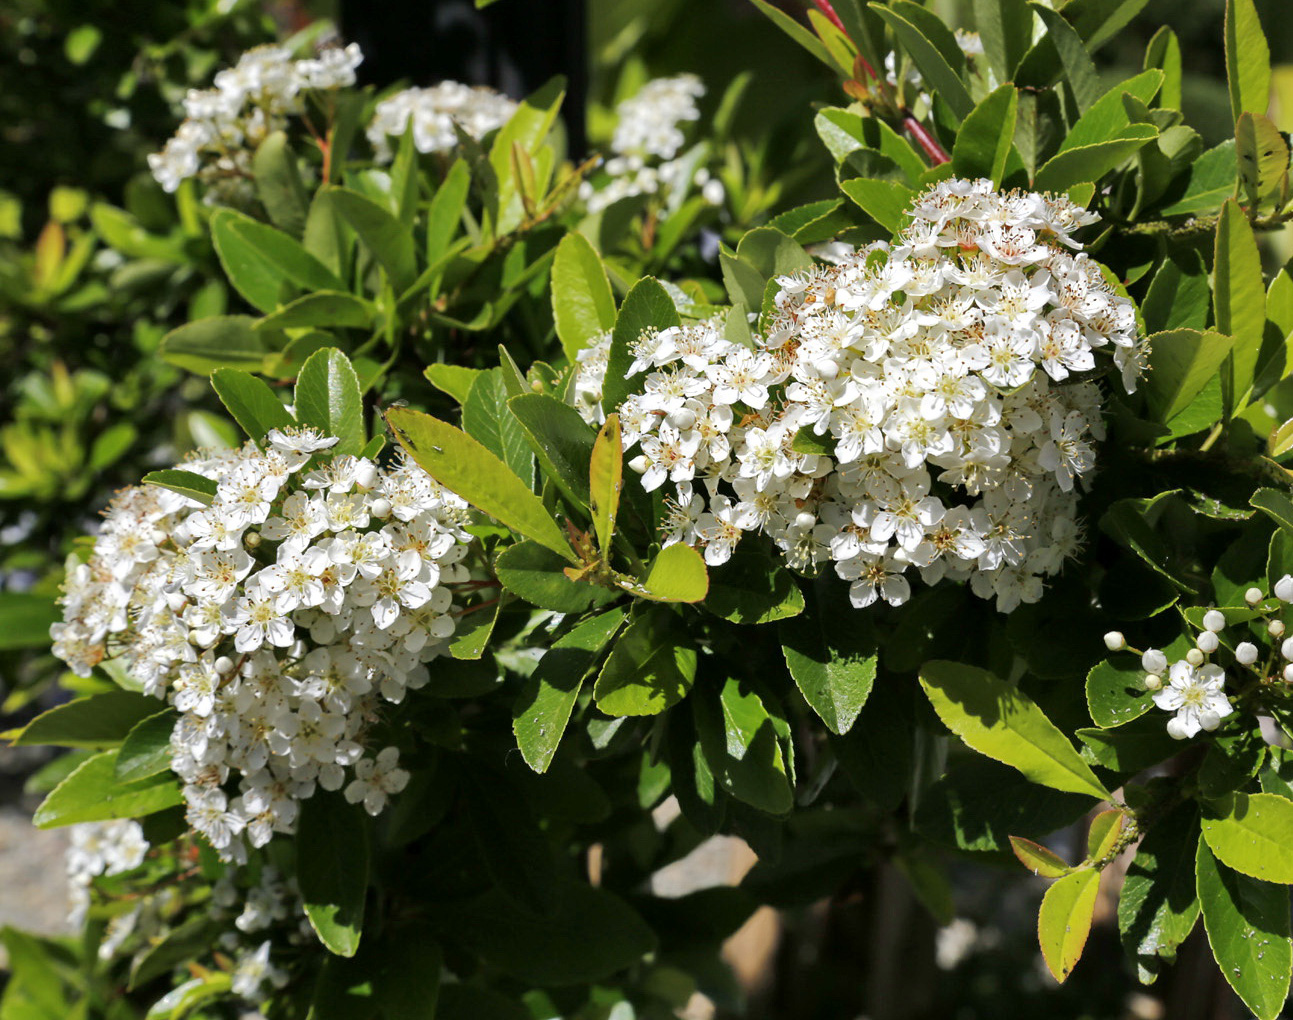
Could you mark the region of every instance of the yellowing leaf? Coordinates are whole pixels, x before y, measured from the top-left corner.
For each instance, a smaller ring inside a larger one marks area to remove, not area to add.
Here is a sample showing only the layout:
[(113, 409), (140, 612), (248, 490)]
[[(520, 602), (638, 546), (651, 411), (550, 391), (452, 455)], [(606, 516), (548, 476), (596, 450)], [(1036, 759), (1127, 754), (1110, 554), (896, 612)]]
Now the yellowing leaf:
[(621, 432), (618, 415), (610, 414), (595, 440), (590, 463), (590, 507), (599, 547), (605, 553), (609, 551), (614, 531), (623, 484), (623, 466)]
[(1057, 981), (1063, 982), (1081, 957), (1088, 936), (1101, 872), (1088, 868), (1073, 872), (1057, 880), (1046, 892), (1040, 909), (1038, 923), (1039, 943), (1048, 968)]

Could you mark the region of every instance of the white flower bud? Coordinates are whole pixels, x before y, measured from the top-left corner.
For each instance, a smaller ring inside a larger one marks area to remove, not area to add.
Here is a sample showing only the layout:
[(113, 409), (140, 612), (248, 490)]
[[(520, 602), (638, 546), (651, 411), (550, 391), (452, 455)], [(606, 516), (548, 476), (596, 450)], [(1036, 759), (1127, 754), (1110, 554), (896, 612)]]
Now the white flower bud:
[(1199, 713), (1199, 722), (1203, 729), (1209, 732), (1216, 730), (1220, 724), (1220, 716), (1214, 711), (1210, 709), (1205, 709)]
[(1282, 638), (1285, 632), (1285, 626), (1283, 621), (1277, 619), (1271, 621), (1268, 625), (1267, 629), (1270, 636), (1277, 639)]
[(1277, 598), (1284, 602), (1293, 602), (1293, 576), (1286, 574), (1275, 583), (1274, 588), (1274, 593)]
[(837, 377), (839, 372), (839, 365), (832, 359), (826, 358), (814, 362), (814, 368), (818, 374), (823, 379), (833, 379)]
[(1284, 680), (1293, 684), (1293, 663), (1284, 668), (1283, 674)]
[(215, 660), (213, 664), (215, 671), (218, 675), (226, 675), (232, 672), (234, 668), (234, 663), (230, 657), (226, 656), (220, 656)]
[(688, 431), (692, 429), (696, 422), (696, 415), (694, 411), (688, 408), (682, 408), (667, 415), (666, 420), (669, 424), (680, 431)]
[(1247, 665), (1251, 665), (1255, 663), (1258, 657), (1258, 650), (1256, 645), (1250, 642), (1241, 642), (1237, 647), (1235, 651), (1235, 658), (1240, 664)]
[(702, 196), (707, 203), (713, 206), (719, 206), (724, 202), (725, 196), (725, 188), (721, 181), (717, 179), (711, 179), (704, 184), (702, 188)]
[(1156, 673), (1160, 674), (1167, 670), (1168, 662), (1166, 655), (1160, 650), (1151, 648), (1144, 652), (1141, 660), (1143, 668), (1149, 673)]
[(1104, 642), (1108, 650), (1112, 652), (1120, 651), (1126, 647), (1126, 641), (1124, 635), (1118, 631), (1112, 631), (1104, 634)]
[(1188, 735), (1185, 729), (1185, 725), (1179, 717), (1174, 717), (1167, 722), (1167, 731), (1170, 737), (1177, 740), (1184, 740)]
[(1219, 645), (1219, 640), (1217, 634), (1210, 630), (1200, 634), (1196, 640), (1196, 645), (1199, 650), (1205, 654), (1210, 654), (1215, 653)]
[(644, 455), (639, 455), (629, 460), (628, 465), (630, 469), (639, 474), (644, 474), (649, 466), (649, 459)]
[(1226, 619), (1223, 613), (1215, 609), (1212, 609), (1205, 613), (1203, 619), (1203, 626), (1207, 631), (1215, 633), (1222, 631), (1226, 625)]
[(370, 502), (369, 509), (372, 515), (380, 519), (385, 519), (389, 517), (392, 511), (392, 506), (389, 500), (385, 498), (378, 498)]
[(249, 550), (255, 550), (262, 542), (262, 536), (257, 532), (248, 530), (244, 535), (243, 540), (244, 546)]
[(354, 477), (356, 487), (361, 491), (366, 491), (372, 488), (377, 479), (377, 469), (374, 463), (366, 459), (361, 459), (356, 466)]
[(1156, 691), (1162, 687), (1162, 680), (1160, 676), (1156, 674), (1147, 674), (1144, 680), (1144, 686), (1147, 690)]
[(1250, 606), (1255, 606), (1263, 600), (1263, 594), (1260, 588), (1252, 587), (1245, 592), (1245, 602)]
[(1197, 648), (1192, 648), (1186, 654), (1185, 659), (1191, 666), (1196, 667), (1202, 665), (1204, 658), (1204, 653)]
[(807, 512), (799, 512), (796, 517), (794, 526), (799, 529), (806, 530), (814, 527), (817, 522), (817, 518), (814, 514)]
[(1289, 661), (1293, 661), (1293, 637), (1289, 637), (1282, 642), (1280, 651), (1283, 658)]

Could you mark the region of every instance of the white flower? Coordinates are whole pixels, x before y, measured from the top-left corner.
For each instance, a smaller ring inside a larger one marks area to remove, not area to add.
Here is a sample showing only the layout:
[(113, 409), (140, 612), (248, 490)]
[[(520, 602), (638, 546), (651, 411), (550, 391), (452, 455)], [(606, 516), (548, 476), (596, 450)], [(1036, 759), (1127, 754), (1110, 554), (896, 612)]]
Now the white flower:
[(409, 772), (397, 767), (398, 751), (395, 747), (388, 747), (379, 752), (375, 759), (361, 759), (355, 766), (355, 779), (345, 788), (344, 795), (350, 803), (362, 802), (369, 815), (378, 815), (384, 807), (388, 796), (402, 791), (410, 779)]
[(1178, 739), (1192, 737), (1202, 729), (1214, 730), (1221, 719), (1231, 714), (1233, 710), (1223, 691), (1225, 676), (1222, 668), (1212, 663), (1196, 667), (1185, 661), (1179, 661), (1171, 666), (1168, 685), (1153, 694), (1153, 699), (1158, 708), (1177, 713), (1168, 725), (1169, 734)]

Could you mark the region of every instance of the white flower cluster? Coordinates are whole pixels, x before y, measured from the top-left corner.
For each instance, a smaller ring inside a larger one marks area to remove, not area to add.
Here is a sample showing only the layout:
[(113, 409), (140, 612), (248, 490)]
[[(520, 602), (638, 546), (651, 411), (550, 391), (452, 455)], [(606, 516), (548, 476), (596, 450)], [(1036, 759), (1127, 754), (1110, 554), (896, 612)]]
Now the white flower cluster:
[(242, 868), (226, 873), (214, 884), (209, 913), (214, 920), (225, 921), (232, 917), (235, 930), (226, 931), (218, 938), (218, 946), (233, 959), (231, 990), (235, 995), (255, 1005), (264, 1001), (272, 991), (283, 987), (289, 978), (287, 971), (271, 962), (270, 954), (276, 944), (299, 945), (316, 942), (294, 879), (284, 879), (274, 867), (265, 865), (260, 868), (259, 882), (245, 889), (238, 883), (245, 873)]
[(695, 74), (652, 79), (635, 95), (617, 106), (617, 123), (611, 141), (613, 156), (604, 163), (600, 180), (581, 183), (580, 196), (590, 213), (596, 213), (624, 198), (647, 194), (667, 194), (695, 183), (711, 206), (721, 204), (724, 198), (723, 185), (703, 166), (693, 168), (687, 158), (676, 158), (685, 142), (682, 124), (700, 119), (696, 101), (705, 95), (704, 83)]
[[(744, 533), (767, 532), (795, 570), (812, 573), (827, 562), (850, 584), (852, 604), (903, 603), (911, 594), (906, 572), (914, 566), (926, 583), (958, 578), (1005, 611), (1040, 598), (1044, 577), (1056, 573), (1081, 542), (1074, 482), (1095, 464), (1091, 440), (1103, 438), (1098, 386), (1072, 378), (1096, 369), (1095, 351), (1110, 346), (1130, 388), (1144, 356), (1130, 301), (1114, 293), (1069, 235), (1095, 218), (1062, 197), (995, 192), (989, 182), (951, 179), (923, 193), (896, 245), (875, 244), (840, 263), (781, 278), (767, 333), (751, 348), (726, 340), (717, 321), (646, 332), (637, 343), (631, 374), (649, 370), (643, 389), (619, 407), (625, 446), (642, 449), (630, 463), (650, 491), (672, 482), (668, 539), (702, 547), (708, 564), (724, 564)], [(600, 390), (601, 353), (582, 359), (577, 391), (588, 401)]]
[(168, 193), (176, 190), (183, 179), (200, 175), (215, 187), (206, 197), (211, 201), (240, 197), (249, 191), (252, 155), (267, 135), (286, 126), (288, 117), (304, 110), (304, 93), (309, 90), (330, 90), (355, 84), (355, 71), (363, 58), (358, 45), (323, 49), (316, 58), (293, 60), (287, 50), (271, 46), (257, 47), (243, 54), (236, 65), (216, 73), (211, 90), (190, 90), (183, 102), (186, 118), (161, 152), (149, 155), (148, 162), (154, 177)]
[(367, 136), (379, 162), (388, 162), (394, 157), (390, 139), (398, 139), (412, 126), (415, 149), (421, 153), (445, 152), (455, 149), (458, 143), (455, 125), (477, 141), (507, 122), (517, 109), (517, 103), (503, 94), (483, 86), (475, 87), (452, 81), (445, 81), (428, 88), (411, 88), (395, 93), (378, 104), (374, 116), (367, 129)]
[(69, 921), (78, 928), (82, 925), (91, 902), (90, 886), (98, 876), (112, 876), (133, 870), (143, 863), (149, 847), (139, 823), (130, 820), (79, 823), (70, 828), (70, 844), (65, 855), (65, 865), (68, 879), (70, 904)]
[[(466, 579), (468, 506), (407, 459), (385, 470), (369, 459), (326, 454), (335, 441), (305, 429), (270, 432), (264, 453), (250, 444), (239, 451), (208, 452), (181, 465), (218, 483), (211, 506), (155, 486), (127, 489), (112, 503), (89, 563), (70, 565), (63, 596), (65, 622), (51, 627), (55, 652), (82, 676), (103, 659), (119, 655), (144, 693), (166, 698), (181, 714), (172, 734), (172, 768), (184, 780), (189, 822), (227, 859), (244, 859), (247, 845), (262, 846), (277, 832), (292, 832), (299, 802), (317, 787), (344, 792), (374, 815), (409, 780), (393, 747), (365, 759), (365, 738), (383, 702), (397, 703), (429, 679), (426, 663), (441, 653), (455, 628), (450, 585)], [(232, 773), (238, 777), (238, 794), (230, 798), (224, 788)]]

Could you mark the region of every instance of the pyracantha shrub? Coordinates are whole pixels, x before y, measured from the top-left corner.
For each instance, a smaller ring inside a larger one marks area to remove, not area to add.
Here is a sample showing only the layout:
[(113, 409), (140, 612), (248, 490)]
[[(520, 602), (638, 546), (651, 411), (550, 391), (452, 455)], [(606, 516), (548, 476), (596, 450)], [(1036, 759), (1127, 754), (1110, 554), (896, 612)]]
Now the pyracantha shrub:
[(515, 101), (483, 85), (475, 87), (452, 81), (445, 81), (427, 88), (411, 88), (399, 91), (379, 102), (366, 131), (378, 162), (387, 163), (394, 157), (390, 139), (399, 139), (411, 126), (415, 148), (421, 153), (450, 152), (459, 146), (455, 127), (477, 140), (506, 123), (517, 109)]

